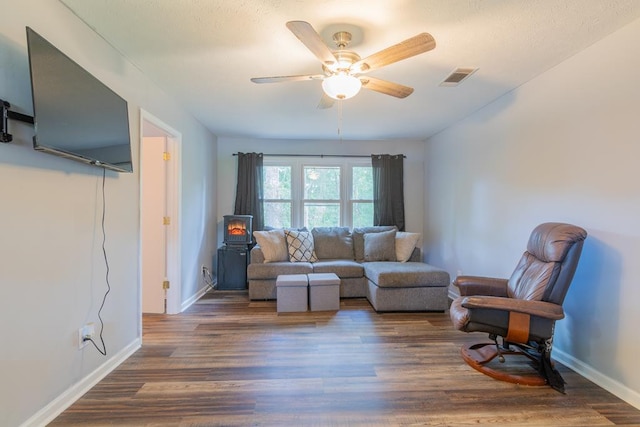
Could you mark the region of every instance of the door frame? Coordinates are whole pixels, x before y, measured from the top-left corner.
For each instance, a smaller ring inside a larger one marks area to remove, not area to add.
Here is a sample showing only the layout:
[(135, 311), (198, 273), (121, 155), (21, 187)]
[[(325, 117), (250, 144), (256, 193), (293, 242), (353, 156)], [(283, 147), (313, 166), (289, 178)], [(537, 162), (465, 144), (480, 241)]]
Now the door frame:
[[(167, 292), (167, 301), (166, 310), (167, 314), (176, 314), (181, 312), (181, 254), (180, 250), (181, 222), (181, 177), (180, 158), (182, 142), (182, 134), (144, 109), (140, 109), (140, 144), (143, 144), (145, 136), (158, 136), (158, 134), (150, 135), (151, 128), (154, 132), (159, 129), (166, 136), (167, 152), (170, 153), (170, 158), (167, 162), (166, 198), (167, 202), (167, 215), (172, 219), (167, 231), (167, 278), (171, 284)], [(142, 237), (140, 237), (139, 264), (139, 307), (142, 314)], [(140, 198), (142, 193), (142, 183), (140, 179)], [(139, 164), (141, 168), (143, 161), (141, 157)], [(140, 224), (140, 235), (142, 227)], [(142, 215), (139, 220), (142, 221)]]

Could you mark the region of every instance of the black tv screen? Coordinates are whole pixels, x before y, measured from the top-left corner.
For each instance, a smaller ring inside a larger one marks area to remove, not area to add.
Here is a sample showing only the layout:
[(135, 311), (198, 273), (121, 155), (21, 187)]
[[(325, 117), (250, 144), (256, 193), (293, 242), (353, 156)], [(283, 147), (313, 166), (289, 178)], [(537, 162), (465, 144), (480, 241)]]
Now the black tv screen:
[(80, 161), (120, 172), (133, 172), (132, 164), (127, 102), (29, 27), (26, 28), (35, 124), (34, 149)]

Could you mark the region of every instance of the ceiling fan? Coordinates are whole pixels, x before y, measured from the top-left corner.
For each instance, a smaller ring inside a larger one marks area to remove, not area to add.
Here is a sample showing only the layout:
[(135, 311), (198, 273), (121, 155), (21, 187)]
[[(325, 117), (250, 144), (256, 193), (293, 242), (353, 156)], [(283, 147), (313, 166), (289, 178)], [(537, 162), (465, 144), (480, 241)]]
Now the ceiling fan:
[(336, 100), (352, 98), (363, 88), (399, 98), (404, 98), (410, 95), (414, 89), (410, 87), (366, 75), (371, 71), (434, 49), (436, 44), (434, 39), (429, 33), (422, 33), (373, 54), (363, 59), (356, 53), (346, 49), (352, 38), (351, 33), (344, 31), (333, 34), (333, 38), (338, 50), (330, 50), (320, 36), (308, 22), (302, 21), (290, 21), (285, 25), (322, 63), (323, 74), (263, 77), (251, 78), (253, 83), (270, 83), (294, 81), (322, 80), (323, 96), (317, 108), (330, 108)]

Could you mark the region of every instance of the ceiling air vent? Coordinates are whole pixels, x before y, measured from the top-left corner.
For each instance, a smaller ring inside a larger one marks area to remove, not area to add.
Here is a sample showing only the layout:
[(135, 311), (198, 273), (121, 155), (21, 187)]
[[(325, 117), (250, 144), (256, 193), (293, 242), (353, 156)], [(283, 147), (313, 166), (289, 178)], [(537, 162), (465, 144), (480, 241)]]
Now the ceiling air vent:
[(479, 69), (477, 68), (457, 68), (444, 80), (440, 84), (440, 86), (456, 86), (460, 84), (464, 80)]

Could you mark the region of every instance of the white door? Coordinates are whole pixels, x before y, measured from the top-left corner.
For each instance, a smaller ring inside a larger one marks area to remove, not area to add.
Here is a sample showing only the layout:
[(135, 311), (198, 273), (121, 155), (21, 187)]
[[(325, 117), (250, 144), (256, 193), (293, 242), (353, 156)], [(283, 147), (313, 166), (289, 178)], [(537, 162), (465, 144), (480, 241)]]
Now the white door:
[(142, 313), (166, 313), (166, 291), (162, 286), (167, 277), (167, 226), (164, 222), (164, 218), (167, 217), (167, 178), (166, 163), (163, 159), (167, 144), (166, 137), (143, 137), (141, 148), (141, 230), (142, 297)]

